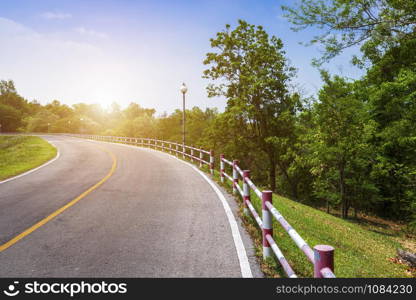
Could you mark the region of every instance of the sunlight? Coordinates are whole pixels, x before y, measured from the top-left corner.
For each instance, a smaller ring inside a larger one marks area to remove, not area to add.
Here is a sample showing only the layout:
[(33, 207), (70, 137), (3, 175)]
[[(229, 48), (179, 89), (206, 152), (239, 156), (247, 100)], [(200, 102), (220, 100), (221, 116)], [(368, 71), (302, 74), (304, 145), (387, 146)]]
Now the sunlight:
[(100, 85), (102, 84), (96, 86), (99, 88), (94, 89), (94, 90), (91, 95), (91, 101), (98, 104), (105, 110), (107, 110), (111, 108), (112, 103), (117, 101), (117, 93), (115, 93), (113, 89), (109, 88), (109, 86), (107, 85)]

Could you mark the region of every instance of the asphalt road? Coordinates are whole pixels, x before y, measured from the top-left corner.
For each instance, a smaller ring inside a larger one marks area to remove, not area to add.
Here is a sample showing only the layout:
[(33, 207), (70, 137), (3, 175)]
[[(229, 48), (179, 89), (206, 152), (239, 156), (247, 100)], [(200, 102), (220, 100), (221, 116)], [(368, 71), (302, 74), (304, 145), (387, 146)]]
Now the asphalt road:
[[(107, 180), (76, 203), (7, 248), (0, 252), (0, 277), (241, 277), (241, 266), (227, 216), (219, 198), (207, 181), (191, 167), (166, 154), (146, 149), (58, 136), (44, 136), (59, 148), (60, 156), (56, 161), (28, 175), (0, 184), (0, 246), (5, 244), (35, 224), (72, 201), (107, 176)], [(239, 223), (239, 231), (244, 244), (253, 276), (261, 276), (250, 239)], [(235, 215), (237, 209), (233, 199), (227, 196), (227, 200)], [(110, 172), (116, 159), (115, 172)]]

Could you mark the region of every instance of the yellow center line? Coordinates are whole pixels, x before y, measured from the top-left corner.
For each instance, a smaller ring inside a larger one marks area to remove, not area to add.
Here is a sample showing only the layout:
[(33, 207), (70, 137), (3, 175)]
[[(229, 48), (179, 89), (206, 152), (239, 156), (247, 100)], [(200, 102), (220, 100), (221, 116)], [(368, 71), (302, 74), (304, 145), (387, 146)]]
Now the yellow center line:
[(100, 146), (97, 146), (100, 148), (111, 156), (112, 160), (112, 165), (111, 169), (107, 175), (94, 185), (74, 199), (68, 203), (40, 221), (25, 230), (21, 233), (2, 245), (0, 245), (0, 252), (5, 250), (36, 230), (47, 223), (60, 214), (78, 202), (100, 186), (112, 176), (116, 168), (117, 164), (117, 160), (114, 154), (108, 150)]

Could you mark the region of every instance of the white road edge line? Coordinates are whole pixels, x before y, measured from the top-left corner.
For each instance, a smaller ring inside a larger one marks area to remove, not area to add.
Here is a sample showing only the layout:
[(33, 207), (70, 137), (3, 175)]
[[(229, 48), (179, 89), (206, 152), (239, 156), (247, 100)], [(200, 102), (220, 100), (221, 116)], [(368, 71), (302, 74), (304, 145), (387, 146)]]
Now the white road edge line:
[(201, 171), (195, 166), (190, 163), (184, 161), (174, 156), (164, 152), (152, 149), (140, 147), (118, 143), (107, 142), (101, 141), (87, 140), (87, 141), (100, 143), (101, 142), (124, 146), (138, 150), (143, 150), (151, 152), (161, 153), (166, 155), (179, 161), (189, 166), (201, 175), (209, 184), (217, 195), (220, 200), (222, 204), (228, 220), (231, 230), (232, 235), (238, 258), (240, 266), (241, 274), (243, 278), (253, 278), (252, 272), (244, 244), (239, 231), (237, 222), (231, 209), (222, 192), (218, 188), (212, 181), (209, 177), (208, 177)]
[(46, 141), (50, 144), (55, 148), (57, 149), (57, 153), (56, 155), (53, 159), (48, 161), (40, 166), (23, 173), (13, 177), (0, 181), (0, 184), (2, 184), (19, 178), (25, 176), (42, 168), (52, 163), (60, 157), (60, 153), (59, 149), (54, 143), (44, 139)]
[[(241, 273), (243, 278), (253, 278), (250, 266), (247, 255), (244, 245), (242, 241), (237, 222), (227, 201), (226, 200), (224, 195), (212, 181), (209, 177), (208, 177), (201, 171), (195, 166), (178, 158), (172, 157), (179, 161), (190, 166), (204, 178), (209, 184), (215, 192), (222, 203), (224, 209), (231, 229), (232, 234), (238, 257), (240, 265)], [(163, 153), (165, 154), (170, 156), (168, 153)]]

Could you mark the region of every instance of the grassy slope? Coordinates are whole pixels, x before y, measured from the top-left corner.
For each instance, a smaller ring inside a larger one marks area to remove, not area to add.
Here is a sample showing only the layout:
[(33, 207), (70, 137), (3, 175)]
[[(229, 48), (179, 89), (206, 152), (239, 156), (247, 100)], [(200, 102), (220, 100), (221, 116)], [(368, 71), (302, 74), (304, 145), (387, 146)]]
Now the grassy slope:
[(19, 174), (34, 168), (42, 164), (56, 156), (57, 152), (57, 149), (44, 140), (35, 136), (0, 136), (0, 180), (2, 180)]
[[(273, 204), (292, 226), (306, 241), (312, 247), (319, 244), (326, 244), (335, 247), (335, 273), (337, 277), (409, 277), (405, 266), (394, 263), (389, 259), (396, 256), (396, 248), (400, 247), (399, 237), (381, 226), (368, 226), (349, 220), (344, 220), (321, 211), (278, 195), (273, 195)], [(276, 220), (274, 220), (274, 239), (294, 270), (298, 277), (313, 277), (313, 269), (312, 265)], [(261, 217), (261, 202), (252, 191), (251, 196), (253, 205)], [(282, 271), (279, 266), (276, 273), (283, 275)], [(231, 184), (227, 183), (225, 187), (230, 190)], [(258, 254), (261, 255), (261, 249), (259, 244)], [(214, 178), (219, 178), (217, 171)]]
[[(392, 263), (389, 259), (396, 256), (396, 248), (400, 246), (398, 242), (392, 237), (381, 231), (377, 232), (368, 230), (359, 225), (333, 216), (283, 197), (275, 196), (273, 200), (275, 206), (287, 220), (307, 242), (312, 247), (318, 244), (327, 244), (335, 247), (335, 272), (338, 277), (404, 277), (406, 268), (401, 265)], [(274, 235), (279, 246), (298, 274), (302, 276), (312, 276), (312, 270), (311, 266), (303, 254), (299, 251), (291, 240), (281, 227), (275, 221), (274, 226), (275, 230)]]

